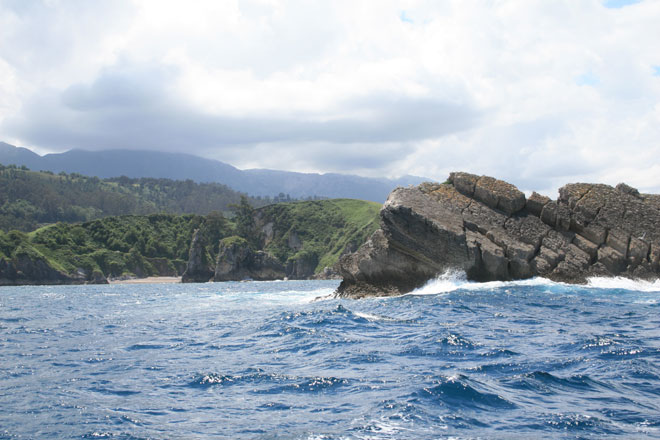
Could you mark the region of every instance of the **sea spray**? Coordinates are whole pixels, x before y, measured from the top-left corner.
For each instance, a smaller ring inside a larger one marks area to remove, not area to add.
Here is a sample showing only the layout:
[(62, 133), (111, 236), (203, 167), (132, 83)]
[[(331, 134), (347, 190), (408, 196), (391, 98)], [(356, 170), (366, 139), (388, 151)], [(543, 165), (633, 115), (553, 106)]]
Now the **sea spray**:
[(524, 280), (508, 281), (497, 281), (481, 282), (469, 281), (464, 271), (455, 270), (448, 270), (437, 277), (429, 281), (423, 286), (409, 293), (409, 295), (432, 295), (453, 292), (457, 290), (475, 291), (476, 290), (489, 290), (506, 287), (519, 286), (568, 286), (568, 284), (556, 282), (540, 277), (536, 277)]
[(636, 280), (620, 277), (594, 277), (588, 279), (587, 287), (602, 289), (621, 289), (631, 291), (652, 292), (656, 292), (660, 293), (660, 280), (651, 281), (641, 280)]

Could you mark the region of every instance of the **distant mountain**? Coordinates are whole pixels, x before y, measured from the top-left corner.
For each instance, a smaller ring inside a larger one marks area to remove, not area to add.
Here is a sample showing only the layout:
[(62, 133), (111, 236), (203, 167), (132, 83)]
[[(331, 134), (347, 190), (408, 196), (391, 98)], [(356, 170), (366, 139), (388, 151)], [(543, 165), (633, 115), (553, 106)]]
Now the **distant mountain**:
[(144, 177), (165, 178), (179, 180), (190, 179), (197, 182), (212, 182), (224, 184), (236, 190), (255, 196), (276, 196), (281, 193), (288, 194), (295, 198), (305, 198), (311, 196), (334, 198), (352, 198), (380, 202), (384, 202), (391, 190), (398, 186), (415, 185), (430, 179), (412, 176), (405, 176), (399, 179), (370, 178), (353, 175), (330, 173), (326, 174), (302, 173), (262, 169), (240, 170), (225, 163), (188, 154), (129, 150), (107, 150), (103, 151), (71, 150), (66, 152), (41, 156), (27, 149), (0, 142), (0, 163), (6, 165), (24, 165), (33, 170), (74, 173), (103, 178), (125, 176), (135, 178)]

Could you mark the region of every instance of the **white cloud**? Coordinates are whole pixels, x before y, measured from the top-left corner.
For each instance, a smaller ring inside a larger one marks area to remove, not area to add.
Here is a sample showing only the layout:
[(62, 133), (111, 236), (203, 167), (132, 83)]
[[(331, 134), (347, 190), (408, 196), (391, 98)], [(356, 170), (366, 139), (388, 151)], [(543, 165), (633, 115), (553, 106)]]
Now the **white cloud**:
[(42, 149), (132, 147), (194, 152), (242, 166), (387, 175), (416, 174), (443, 180), (449, 171), (460, 169), (506, 178), (526, 190), (537, 189), (550, 193), (566, 181), (626, 181), (645, 190), (660, 191), (657, 171), (660, 166), (660, 78), (655, 69), (659, 66), (660, 2), (648, 0), (613, 8), (598, 0), (548, 2), (543, 0), (475, 1), (350, 1), (322, 2), (276, 0), (171, 2), (142, 0), (131, 2), (90, 2), (82, 1), (4, 2), (0, 4), (0, 125), (5, 140)]

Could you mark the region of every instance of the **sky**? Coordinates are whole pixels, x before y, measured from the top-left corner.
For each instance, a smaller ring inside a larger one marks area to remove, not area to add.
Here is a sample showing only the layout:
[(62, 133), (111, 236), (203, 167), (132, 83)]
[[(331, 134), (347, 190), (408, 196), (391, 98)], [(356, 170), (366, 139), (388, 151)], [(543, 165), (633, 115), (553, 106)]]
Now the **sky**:
[(555, 196), (557, 188), (568, 182), (627, 183), (649, 193), (660, 190), (660, 0), (405, 0), (401, 1), (221, 0), (166, 1), (162, 0), (0, 0), (0, 140), (44, 154), (76, 148), (94, 150), (119, 148), (191, 153), (245, 168), (265, 168), (307, 172), (338, 172), (390, 178), (408, 174), (444, 181), (450, 171), (466, 171), (504, 179), (523, 189)]

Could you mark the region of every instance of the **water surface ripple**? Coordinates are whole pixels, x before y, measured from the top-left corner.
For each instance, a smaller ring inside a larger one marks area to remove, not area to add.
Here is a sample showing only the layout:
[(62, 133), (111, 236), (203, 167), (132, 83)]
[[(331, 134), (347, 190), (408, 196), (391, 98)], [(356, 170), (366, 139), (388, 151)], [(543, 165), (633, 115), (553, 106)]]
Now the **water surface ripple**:
[(0, 439), (148, 439), (231, 438), (296, 439), (543, 438), (660, 438), (660, 285), (600, 281), (581, 287), (534, 280), (527, 282), (474, 284), (444, 278), (408, 296), (358, 300), (313, 299), (333, 292), (336, 281), (310, 281), (151, 285), (0, 287)]

